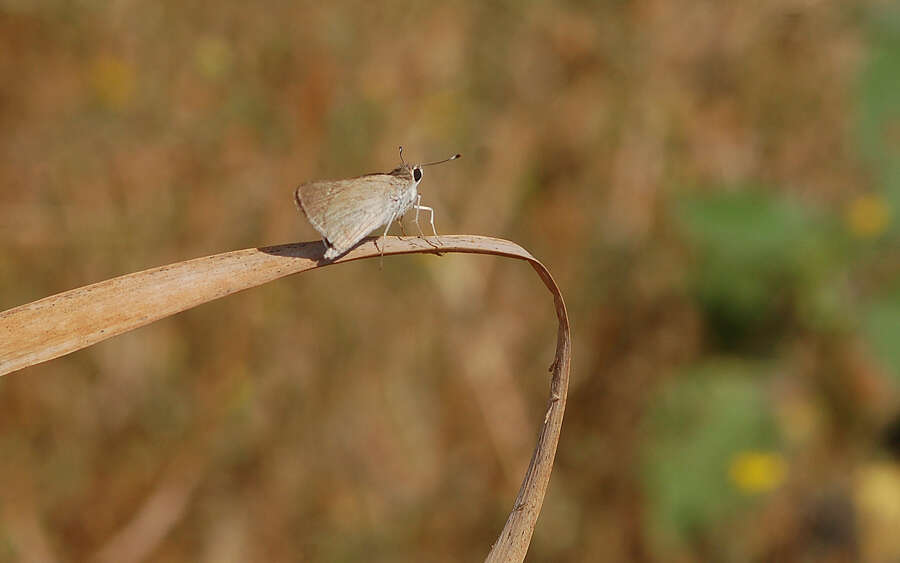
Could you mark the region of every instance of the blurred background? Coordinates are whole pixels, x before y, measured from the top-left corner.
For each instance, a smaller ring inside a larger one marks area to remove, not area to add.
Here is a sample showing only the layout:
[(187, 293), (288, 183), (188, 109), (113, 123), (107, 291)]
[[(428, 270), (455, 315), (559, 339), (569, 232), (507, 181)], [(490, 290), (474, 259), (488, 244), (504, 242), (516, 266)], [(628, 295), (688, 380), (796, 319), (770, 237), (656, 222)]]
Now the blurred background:
[[(0, 0), (0, 310), (133, 271), (224, 251), (320, 238), (293, 206), (292, 190), (303, 181), (391, 170), (398, 164), (397, 144), (414, 163), (463, 152), (463, 160), (430, 169), (419, 189), (440, 231), (511, 238), (545, 262), (564, 291), (573, 325), (574, 358), (568, 408), (551, 485), (528, 558), (533, 561), (900, 561), (900, 223), (900, 10), (889, 2), (837, 0), (373, 3), (360, 1), (243, 3), (104, 0)], [(80, 352), (0, 378), (0, 561), (455, 561), (483, 559), (510, 510), (544, 415), (557, 326), (550, 297), (528, 265), (482, 256), (398, 257), (331, 268), (283, 280), (205, 305)]]

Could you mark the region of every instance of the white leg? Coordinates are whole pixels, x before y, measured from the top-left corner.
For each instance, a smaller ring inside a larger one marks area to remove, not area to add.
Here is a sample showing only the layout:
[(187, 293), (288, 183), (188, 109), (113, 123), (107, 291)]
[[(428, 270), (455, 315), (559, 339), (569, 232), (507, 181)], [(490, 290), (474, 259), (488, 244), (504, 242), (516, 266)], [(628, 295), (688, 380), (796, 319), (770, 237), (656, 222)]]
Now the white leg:
[(421, 228), (419, 224), (419, 211), (421, 207), (420, 205), (421, 199), (421, 194), (418, 194), (417, 197), (416, 202), (413, 207), (415, 210), (414, 223), (419, 233), (419, 236), (423, 238), (425, 237), (424, 233)]
[(421, 198), (420, 194), (414, 207), (416, 210), (416, 216), (415, 221), (418, 226), (418, 214), (420, 210), (427, 211), (430, 215), (429, 220), (435, 237), (439, 236), (437, 235), (434, 223), (434, 212), (433, 208), (426, 206), (421, 206), (420, 204)]
[[(418, 195), (416, 203), (414, 207), (416, 211), (416, 215), (415, 222), (420, 234), (424, 238), (421, 228), (418, 223), (418, 214), (420, 210), (429, 212), (429, 219), (435, 238), (440, 246), (441, 244), (435, 229), (434, 220), (434, 212), (433, 208), (420, 205), (421, 195)], [(432, 246), (436, 247), (437, 246), (426, 239)]]
[[(381, 252), (381, 257), (383, 261), (384, 247), (384, 240), (388, 232), (391, 225), (396, 217), (396, 213), (391, 216), (389, 221), (387, 222), (386, 227), (381, 238), (382, 242), (382, 246), (380, 250)], [(375, 243), (376, 248), (378, 248), (377, 239)]]
[(432, 228), (434, 236), (437, 237), (436, 229), (435, 228), (433, 216), (434, 216), (434, 212), (433, 208), (426, 206), (417, 206), (416, 209), (419, 210), (428, 211), (430, 215), (429, 218), (430, 224)]

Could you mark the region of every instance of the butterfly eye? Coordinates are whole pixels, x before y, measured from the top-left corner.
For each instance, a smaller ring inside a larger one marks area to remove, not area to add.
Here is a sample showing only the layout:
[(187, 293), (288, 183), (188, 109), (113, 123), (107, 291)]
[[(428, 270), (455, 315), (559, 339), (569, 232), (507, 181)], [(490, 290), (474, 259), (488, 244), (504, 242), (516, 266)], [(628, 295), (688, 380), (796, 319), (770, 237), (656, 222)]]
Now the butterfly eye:
[(422, 177), (422, 173), (421, 169), (417, 168), (415, 168), (413, 172), (413, 176), (415, 181), (418, 182), (420, 181)]

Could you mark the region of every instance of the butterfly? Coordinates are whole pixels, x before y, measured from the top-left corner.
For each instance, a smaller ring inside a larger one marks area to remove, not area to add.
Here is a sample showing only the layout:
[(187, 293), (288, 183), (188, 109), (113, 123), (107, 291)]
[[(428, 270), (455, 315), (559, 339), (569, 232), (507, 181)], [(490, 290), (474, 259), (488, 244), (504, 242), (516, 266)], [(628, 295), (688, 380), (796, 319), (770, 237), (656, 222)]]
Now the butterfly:
[(316, 230), (322, 235), (326, 248), (324, 259), (332, 260), (344, 254), (372, 231), (385, 226), (382, 238), (386, 235), (391, 224), (401, 219), (409, 209), (416, 209), (415, 223), (421, 235), (418, 219), (420, 211), (429, 213), (429, 221), (436, 238), (433, 208), (421, 205), (421, 196), (418, 192), (418, 186), (423, 177), (423, 167), (439, 164), (460, 158), (460, 153), (443, 160), (424, 164), (410, 165), (403, 160), (401, 145), (400, 150), (401, 165), (388, 173), (374, 173), (347, 179), (309, 182), (300, 185), (295, 192), (295, 203)]

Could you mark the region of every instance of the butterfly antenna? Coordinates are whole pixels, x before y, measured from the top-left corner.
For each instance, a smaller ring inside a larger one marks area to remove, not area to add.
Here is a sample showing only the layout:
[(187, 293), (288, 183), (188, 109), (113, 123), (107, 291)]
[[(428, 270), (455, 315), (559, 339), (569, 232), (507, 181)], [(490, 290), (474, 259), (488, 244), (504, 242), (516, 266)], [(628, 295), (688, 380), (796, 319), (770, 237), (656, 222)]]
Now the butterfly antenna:
[(423, 167), (426, 166), (435, 165), (451, 161), (456, 159), (461, 158), (461, 154), (457, 153), (457, 154), (443, 160), (433, 162), (419, 165)]
[(399, 147), (399, 154), (401, 162), (405, 167), (406, 165), (406, 164), (402, 156), (402, 154), (403, 148), (401, 144)]

